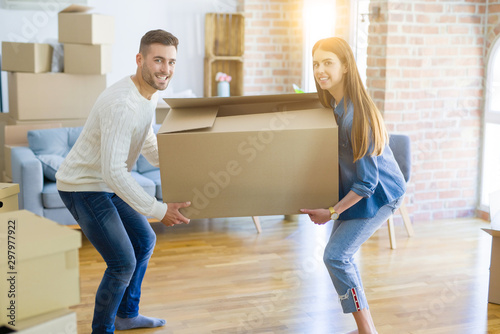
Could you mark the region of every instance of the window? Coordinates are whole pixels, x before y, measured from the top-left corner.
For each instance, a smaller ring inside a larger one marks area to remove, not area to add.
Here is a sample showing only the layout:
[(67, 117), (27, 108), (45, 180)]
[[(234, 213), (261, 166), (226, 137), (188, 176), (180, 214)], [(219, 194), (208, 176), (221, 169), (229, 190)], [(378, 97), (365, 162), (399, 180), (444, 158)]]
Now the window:
[(313, 75), (312, 64), (312, 56), (311, 52), (314, 45), (318, 40), (334, 36), (336, 17), (335, 0), (309, 0), (304, 2), (303, 12), (304, 20), (304, 48), (303, 52), (304, 56), (302, 89), (306, 92), (316, 92), (316, 88)]
[(500, 152), (498, 149), (498, 143), (500, 143), (500, 38), (494, 43), (488, 65), (486, 91), (485, 118), (483, 144), (483, 157), (482, 162), (480, 207), (484, 210), (489, 206), (489, 198), (490, 194), (500, 189)]

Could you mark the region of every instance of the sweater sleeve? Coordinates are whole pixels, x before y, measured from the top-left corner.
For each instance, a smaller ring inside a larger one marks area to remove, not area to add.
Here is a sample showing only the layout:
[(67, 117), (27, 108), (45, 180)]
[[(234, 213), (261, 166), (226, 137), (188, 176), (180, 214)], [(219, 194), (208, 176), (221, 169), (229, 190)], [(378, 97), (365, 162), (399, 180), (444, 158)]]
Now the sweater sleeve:
[(157, 138), (154, 132), (152, 127), (150, 127), (143, 147), (141, 151), (141, 152), (150, 164), (156, 167), (159, 167), (159, 155), (157, 142)]
[(138, 183), (128, 171), (126, 162), (128, 157), (134, 128), (133, 124), (134, 112), (125, 106), (115, 105), (111, 111), (101, 116), (101, 162), (102, 176), (104, 181), (117, 195), (138, 212), (147, 216), (152, 216), (160, 220), (165, 216), (167, 209), (167, 204), (158, 202), (154, 197), (149, 195), (145, 191)]

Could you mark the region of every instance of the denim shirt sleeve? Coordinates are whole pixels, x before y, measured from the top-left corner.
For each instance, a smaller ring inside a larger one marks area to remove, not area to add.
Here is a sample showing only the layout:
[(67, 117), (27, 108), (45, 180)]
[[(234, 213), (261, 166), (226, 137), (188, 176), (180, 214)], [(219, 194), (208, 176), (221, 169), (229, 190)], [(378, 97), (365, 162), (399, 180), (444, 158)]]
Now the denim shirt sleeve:
[(365, 156), (355, 162), (355, 164), (357, 179), (353, 184), (351, 188), (355, 193), (363, 197), (369, 197), (373, 195), (375, 191), (377, 185), (379, 181), (379, 176), (377, 160), (376, 156), (371, 156), (369, 152)]

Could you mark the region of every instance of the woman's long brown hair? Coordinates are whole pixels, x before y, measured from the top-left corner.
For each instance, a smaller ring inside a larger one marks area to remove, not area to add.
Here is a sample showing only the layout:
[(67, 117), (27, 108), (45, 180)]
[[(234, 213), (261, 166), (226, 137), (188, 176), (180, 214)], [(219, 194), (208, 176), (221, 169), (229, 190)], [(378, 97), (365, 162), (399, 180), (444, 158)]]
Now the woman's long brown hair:
[[(354, 111), (351, 138), (353, 152), (354, 162), (358, 160), (367, 154), (370, 144), (370, 138), (373, 147), (370, 153), (374, 157), (382, 154), (384, 148), (388, 142), (388, 136), (384, 121), (380, 112), (368, 94), (359, 75), (358, 69), (351, 49), (347, 42), (340, 38), (336, 37), (319, 40), (314, 46), (312, 51), (313, 57), (315, 52), (318, 49), (336, 54), (340, 61), (347, 69), (347, 73), (344, 74), (344, 95), (352, 102)], [(321, 89), (317, 81), (315, 80), (317, 90), (320, 102), (326, 107), (331, 107), (330, 101), (334, 98), (327, 90)], [(344, 97), (344, 103), (346, 107), (346, 100)], [(336, 104), (341, 101), (335, 101)]]

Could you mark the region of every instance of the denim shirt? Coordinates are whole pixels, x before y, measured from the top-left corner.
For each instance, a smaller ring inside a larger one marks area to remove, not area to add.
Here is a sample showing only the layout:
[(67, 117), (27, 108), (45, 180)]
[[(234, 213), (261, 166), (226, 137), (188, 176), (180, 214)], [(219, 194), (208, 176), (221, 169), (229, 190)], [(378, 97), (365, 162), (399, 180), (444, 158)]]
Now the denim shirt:
[(343, 98), (334, 110), (337, 120), (339, 133), (338, 138), (339, 166), (339, 199), (345, 197), (351, 190), (363, 197), (360, 201), (342, 213), (338, 219), (345, 220), (361, 218), (370, 218), (374, 216), (381, 207), (401, 197), (405, 193), (406, 187), (406, 182), (389, 146), (387, 145), (380, 156), (370, 156), (371, 147), (365, 156), (353, 163), (353, 152), (351, 140), (351, 135), (353, 120), (353, 104), (348, 99), (347, 104), (347, 111), (344, 110), (344, 100)]

